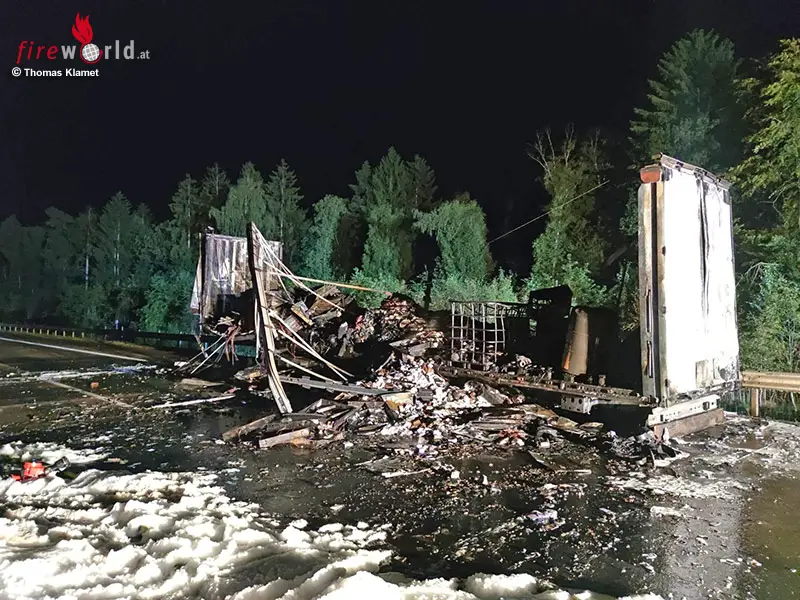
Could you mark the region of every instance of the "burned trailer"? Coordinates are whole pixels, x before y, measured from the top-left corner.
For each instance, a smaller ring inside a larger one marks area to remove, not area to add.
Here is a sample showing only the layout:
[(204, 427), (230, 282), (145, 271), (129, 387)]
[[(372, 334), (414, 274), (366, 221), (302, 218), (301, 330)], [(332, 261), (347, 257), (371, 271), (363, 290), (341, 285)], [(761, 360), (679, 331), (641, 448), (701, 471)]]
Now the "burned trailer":
[(613, 312), (591, 307), (572, 306), (572, 294), (567, 285), (531, 291), (527, 303), (467, 302), (451, 302), (450, 358), (447, 366), (440, 369), (442, 375), (464, 379), (474, 379), (493, 385), (526, 390), (563, 410), (588, 415), (598, 406), (629, 407), (646, 413), (656, 405), (652, 399), (642, 396), (639, 390), (616, 387), (608, 379), (608, 370), (617, 345), (617, 320)]
[(659, 402), (647, 421), (658, 432), (668, 428), (673, 435), (705, 428), (723, 422), (723, 410), (718, 406), (721, 396), (740, 387), (741, 377), (739, 354), (733, 243), (733, 222), (729, 183), (698, 167), (662, 155), (658, 163), (641, 169), (639, 196), (639, 292), (642, 378), (643, 394)]
[[(733, 227), (728, 183), (697, 167), (661, 155), (658, 163), (642, 168), (638, 202), (639, 224), (638, 257), (640, 306), (639, 357), (626, 356), (615, 311), (598, 307), (571, 306), (571, 294), (561, 288), (532, 291), (528, 303), (451, 302), (450, 360), (443, 373), (464, 378), (477, 377), (491, 384), (531, 390), (556, 398), (556, 407), (572, 412), (597, 415), (597, 408), (612, 410), (612, 419), (617, 420), (620, 412), (637, 415), (657, 434), (681, 435), (722, 423), (721, 395), (739, 388), (740, 375), (733, 254)], [(636, 384), (628, 382), (627, 372), (638, 372)], [(518, 354), (528, 358), (528, 365), (520, 369)], [(514, 362), (514, 370), (505, 366)]]
[[(214, 343), (201, 347), (200, 353), (177, 368), (176, 373), (193, 375), (220, 362), (224, 355), (230, 364), (237, 362), (236, 341), (255, 341), (257, 354), (261, 356), (264, 352), (262, 345), (267, 338), (271, 339), (271, 330), (265, 335), (263, 305), (260, 295), (269, 284), (265, 284), (262, 264), (280, 263), (282, 254), (282, 243), (265, 240), (251, 223), (249, 230), (254, 230), (258, 242), (255, 247), (252, 242), (253, 234), (249, 231), (248, 238), (243, 238), (206, 232), (201, 235), (200, 251), (190, 305), (190, 311), (198, 317), (199, 333), (219, 336)], [(286, 412), (291, 411), (291, 406), (278, 381), (276, 388), (271, 390), (281, 411)], [(277, 380), (277, 372), (272, 359), (267, 361), (270, 367), (270, 386), (274, 387), (273, 380)], [(258, 251), (254, 261), (254, 246)]]
[[(200, 254), (198, 260), (190, 307), (191, 312), (198, 316), (200, 332), (219, 334), (225, 333), (231, 326), (238, 326), (240, 332), (245, 335), (252, 335), (255, 329), (253, 285), (248, 244), (247, 238), (224, 235), (208, 232), (201, 234)], [(267, 242), (278, 257), (282, 257), (282, 246), (281, 242)]]

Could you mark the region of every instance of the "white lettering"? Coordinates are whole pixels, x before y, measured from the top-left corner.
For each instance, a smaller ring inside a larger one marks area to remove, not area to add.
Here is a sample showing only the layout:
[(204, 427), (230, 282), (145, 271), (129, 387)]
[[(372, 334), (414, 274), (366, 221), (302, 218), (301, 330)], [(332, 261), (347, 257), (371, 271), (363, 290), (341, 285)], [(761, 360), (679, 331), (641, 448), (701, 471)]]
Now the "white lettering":
[(99, 77), (99, 69), (85, 69), (67, 68), (66, 71), (66, 76), (75, 77)]
[(61, 77), (62, 75), (61, 70), (37, 70), (26, 67), (24, 70), (27, 77)]
[(65, 59), (74, 59), (76, 52), (76, 46), (61, 46), (62, 57)]

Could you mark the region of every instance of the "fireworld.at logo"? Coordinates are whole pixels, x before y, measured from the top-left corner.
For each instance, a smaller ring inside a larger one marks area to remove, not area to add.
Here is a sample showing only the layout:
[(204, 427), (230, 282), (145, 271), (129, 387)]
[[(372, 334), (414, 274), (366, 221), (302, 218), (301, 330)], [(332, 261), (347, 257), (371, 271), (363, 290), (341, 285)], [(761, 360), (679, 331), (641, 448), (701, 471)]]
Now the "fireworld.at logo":
[(93, 35), (93, 31), (88, 15), (82, 19), (79, 12), (76, 17), (76, 22), (72, 27), (72, 35), (82, 44), (80, 48), (80, 56), (83, 61), (89, 64), (93, 64), (99, 61), (102, 56), (102, 51), (96, 44), (92, 43)]
[(130, 40), (123, 46), (120, 40), (114, 40), (113, 44), (106, 45), (102, 48), (94, 42), (94, 32), (88, 16), (83, 17), (78, 13), (72, 28), (72, 35), (80, 44), (79, 48), (75, 45), (49, 45), (37, 44), (33, 41), (25, 40), (21, 41), (18, 48), (17, 66), (24, 61), (47, 60), (53, 61), (59, 59), (72, 60), (77, 55), (84, 62), (88, 64), (96, 64), (102, 59), (132, 60), (137, 59), (150, 59), (149, 50), (136, 51), (134, 41)]

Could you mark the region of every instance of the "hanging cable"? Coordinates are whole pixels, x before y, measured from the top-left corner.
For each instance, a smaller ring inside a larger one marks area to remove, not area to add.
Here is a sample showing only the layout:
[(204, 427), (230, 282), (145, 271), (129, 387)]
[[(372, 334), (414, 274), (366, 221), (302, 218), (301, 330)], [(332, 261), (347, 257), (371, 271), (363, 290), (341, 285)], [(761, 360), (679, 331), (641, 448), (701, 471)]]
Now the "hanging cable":
[(585, 191), (571, 199), (551, 208), (547, 211), (536, 217), (511, 230), (489, 241), (488, 245), (503, 238), (521, 229), (546, 216), (552, 212), (569, 204), (583, 197), (609, 183), (608, 179), (590, 189)]

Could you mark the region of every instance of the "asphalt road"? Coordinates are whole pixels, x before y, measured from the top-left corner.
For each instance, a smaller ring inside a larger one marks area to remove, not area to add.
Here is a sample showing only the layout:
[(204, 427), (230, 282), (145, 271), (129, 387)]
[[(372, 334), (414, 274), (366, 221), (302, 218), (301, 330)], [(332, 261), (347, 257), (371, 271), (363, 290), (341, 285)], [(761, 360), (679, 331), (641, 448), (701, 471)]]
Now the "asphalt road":
[[(730, 598), (787, 599), (800, 597), (800, 535), (793, 508), (800, 493), (796, 460), (800, 447), (800, 428), (780, 424), (764, 425), (733, 417), (726, 426), (692, 437), (679, 447), (690, 456), (663, 467), (619, 463), (601, 455), (596, 449), (564, 442), (558, 451), (583, 467), (580, 472), (544, 472), (519, 452), (477, 447), (450, 448), (443, 463), (460, 472), (458, 480), (435, 470), (407, 477), (385, 478), (357, 466), (380, 455), (380, 443), (358, 438), (317, 450), (284, 447), (260, 452), (237, 444), (221, 444), (220, 432), (268, 412), (266, 400), (240, 397), (225, 402), (165, 410), (152, 407), (168, 402), (220, 394), (225, 388), (190, 390), (148, 368), (155, 361), (167, 363), (170, 355), (104, 344), (74, 344), (74, 348), (146, 359), (144, 363), (0, 340), (0, 444), (15, 439), (58, 442), (74, 448), (105, 446), (130, 470), (207, 471), (217, 473), (233, 498), (256, 502), (269, 514), (323, 523), (331, 520), (391, 524), (390, 542), (399, 557), (390, 567), (414, 577), (453, 577), (479, 572), (529, 572), (570, 588), (586, 588), (616, 596), (647, 591), (675, 598)], [(533, 525), (530, 516), (547, 509), (557, 510), (560, 524), (550, 528)], [(30, 336), (21, 339), (53, 345), (73, 342)]]

